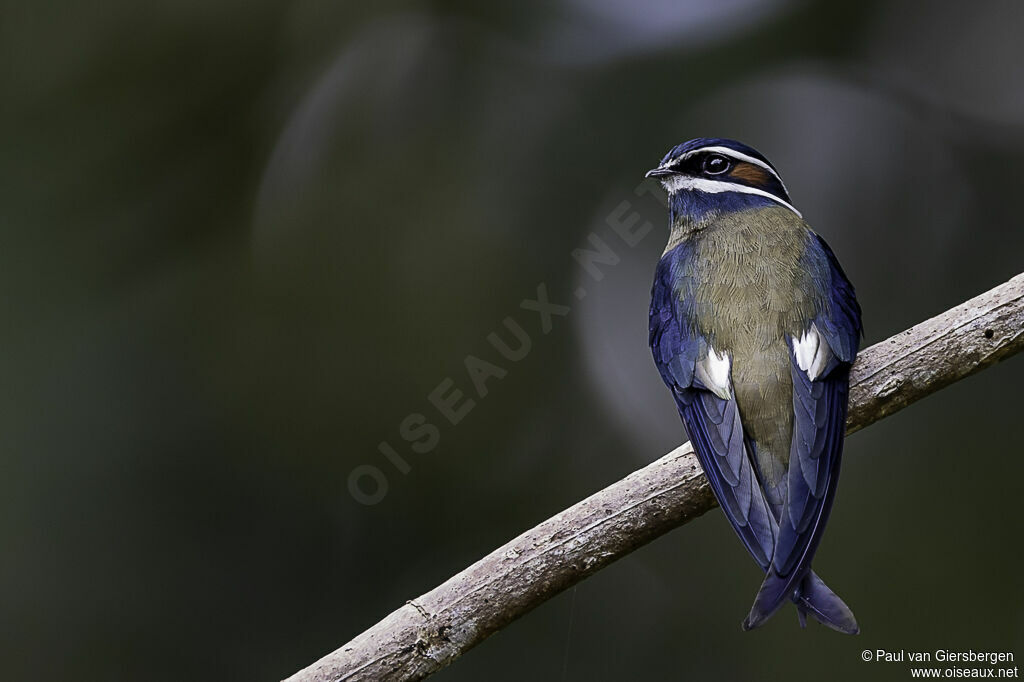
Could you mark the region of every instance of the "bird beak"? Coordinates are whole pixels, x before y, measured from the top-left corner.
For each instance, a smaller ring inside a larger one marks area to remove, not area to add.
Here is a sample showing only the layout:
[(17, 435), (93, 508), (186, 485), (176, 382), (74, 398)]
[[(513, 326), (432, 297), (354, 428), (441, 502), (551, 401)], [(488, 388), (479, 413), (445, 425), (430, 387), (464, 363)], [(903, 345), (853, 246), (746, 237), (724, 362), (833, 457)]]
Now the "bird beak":
[(667, 176), (675, 174), (675, 171), (665, 168), (660, 167), (649, 170), (645, 175), (644, 178), (658, 178)]

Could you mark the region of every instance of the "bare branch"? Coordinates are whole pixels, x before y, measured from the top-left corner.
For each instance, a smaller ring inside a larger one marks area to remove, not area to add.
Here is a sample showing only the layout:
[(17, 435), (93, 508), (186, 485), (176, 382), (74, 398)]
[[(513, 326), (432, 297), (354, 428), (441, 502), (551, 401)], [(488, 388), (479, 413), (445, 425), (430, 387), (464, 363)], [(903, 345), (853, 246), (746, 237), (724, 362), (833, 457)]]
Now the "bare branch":
[[(439, 586), (403, 606), (337, 650), (289, 678), (289, 682), (421, 679), (444, 667), (490, 635), (568, 587), (655, 538), (695, 518), (715, 506), (714, 498), (688, 442), (665, 456), (520, 535)], [(996, 288), (863, 351), (853, 369), (848, 432), (855, 431), (897, 411), (927, 395), (1024, 349), (1024, 277), (1023, 273)]]

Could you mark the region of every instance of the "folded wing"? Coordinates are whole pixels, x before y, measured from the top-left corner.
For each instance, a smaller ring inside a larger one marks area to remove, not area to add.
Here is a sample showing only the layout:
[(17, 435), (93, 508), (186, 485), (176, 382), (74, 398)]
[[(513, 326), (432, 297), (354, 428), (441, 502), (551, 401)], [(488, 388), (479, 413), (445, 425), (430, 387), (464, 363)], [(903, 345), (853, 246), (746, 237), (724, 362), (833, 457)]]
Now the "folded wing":
[(828, 246), (816, 235), (812, 234), (807, 257), (807, 269), (819, 278), (829, 296), (824, 307), (801, 335), (790, 339), (794, 421), (788, 473), (788, 500), (780, 519), (776, 544), (770, 567), (744, 626), (750, 628), (763, 623), (795, 592), (808, 573), (832, 506), (840, 469), (848, 399), (849, 369), (855, 357), (862, 331), (859, 308), (852, 287)]
[(653, 292), (650, 319), (650, 342), (655, 361), (664, 381), (672, 391), (693, 447), (715, 495), (732, 526), (748, 550), (764, 571), (768, 569), (774, 551), (776, 526), (769, 507), (758, 484), (745, 442), (740, 416), (732, 393), (728, 356), (715, 351), (702, 336), (693, 331), (685, 319), (684, 300), (672, 282), (671, 261), (665, 259), (659, 265)]

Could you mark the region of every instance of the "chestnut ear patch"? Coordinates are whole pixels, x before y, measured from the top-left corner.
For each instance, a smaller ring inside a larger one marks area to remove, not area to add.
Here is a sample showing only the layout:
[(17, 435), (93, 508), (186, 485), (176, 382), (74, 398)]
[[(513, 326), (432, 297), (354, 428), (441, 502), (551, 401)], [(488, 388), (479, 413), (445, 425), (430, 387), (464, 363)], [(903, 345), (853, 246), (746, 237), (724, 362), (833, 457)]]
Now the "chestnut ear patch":
[(746, 162), (737, 162), (729, 174), (732, 179), (740, 180), (753, 186), (763, 187), (768, 185), (772, 179), (768, 172), (756, 165)]

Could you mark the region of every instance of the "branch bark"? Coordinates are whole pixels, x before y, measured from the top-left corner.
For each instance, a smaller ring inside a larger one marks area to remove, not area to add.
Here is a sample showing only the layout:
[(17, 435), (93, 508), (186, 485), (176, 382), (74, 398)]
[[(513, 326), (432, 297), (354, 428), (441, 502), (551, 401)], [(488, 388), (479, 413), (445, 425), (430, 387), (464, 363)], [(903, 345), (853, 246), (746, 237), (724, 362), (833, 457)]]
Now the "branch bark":
[[(657, 537), (703, 514), (717, 504), (688, 442), (667, 455), (532, 528), (432, 590), (406, 604), (334, 652), (288, 678), (288, 682), (351, 682), (367, 680), (418, 680), (440, 670), (476, 644), (561, 591)], [(1024, 273), (998, 287), (862, 351), (852, 371), (848, 433), (852, 433), (948, 385), (1024, 349)]]

